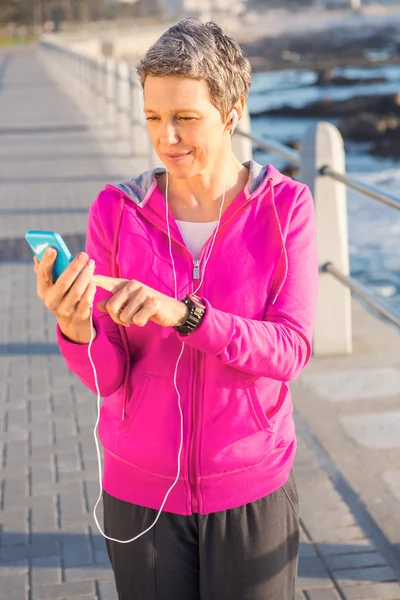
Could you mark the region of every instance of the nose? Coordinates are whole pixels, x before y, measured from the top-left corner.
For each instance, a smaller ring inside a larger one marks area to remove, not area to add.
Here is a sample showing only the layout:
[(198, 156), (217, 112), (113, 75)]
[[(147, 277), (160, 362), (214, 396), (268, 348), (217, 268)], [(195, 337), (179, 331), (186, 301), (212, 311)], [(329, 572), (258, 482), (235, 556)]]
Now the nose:
[(160, 140), (161, 144), (170, 145), (175, 144), (179, 141), (179, 137), (176, 130), (174, 123), (170, 121), (162, 124), (160, 135)]

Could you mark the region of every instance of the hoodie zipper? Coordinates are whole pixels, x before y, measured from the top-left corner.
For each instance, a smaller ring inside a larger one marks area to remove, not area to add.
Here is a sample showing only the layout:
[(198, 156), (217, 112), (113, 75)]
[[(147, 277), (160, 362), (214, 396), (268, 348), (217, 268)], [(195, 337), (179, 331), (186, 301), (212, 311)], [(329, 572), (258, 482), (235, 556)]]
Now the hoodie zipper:
[[(194, 349), (193, 352), (194, 372), (193, 391), (192, 414), (193, 423), (189, 454), (189, 482), (191, 490), (191, 509), (193, 513), (199, 513), (198, 496), (197, 465), (197, 456), (198, 420), (198, 410), (200, 391), (200, 374), (202, 362), (201, 352)], [(196, 259), (186, 246), (171, 236), (174, 242), (185, 249), (192, 258), (193, 270), (193, 282), (200, 280), (200, 265), (206, 248), (215, 235), (215, 230), (204, 244), (201, 249), (198, 260)], [(229, 218), (227, 221), (220, 226), (218, 231), (221, 231), (240, 212), (253, 200), (252, 195), (250, 195), (245, 203), (240, 206)], [(161, 232), (168, 236), (168, 231), (154, 222), (141, 212), (142, 216)], [(273, 180), (270, 177), (267, 183)], [(126, 406), (123, 407), (125, 412)], [(192, 293), (195, 288), (193, 287)]]
[[(194, 371), (193, 394), (192, 417), (193, 421), (192, 436), (189, 453), (189, 480), (191, 491), (191, 509), (193, 513), (199, 513), (197, 466), (196, 462), (197, 458), (198, 427), (199, 413), (198, 409), (199, 403), (202, 360), (202, 354), (198, 350), (194, 349)], [(198, 260), (193, 258), (193, 281), (200, 280), (200, 265), (205, 250), (209, 242), (215, 236), (215, 230), (212, 235), (206, 241), (201, 249)], [(219, 231), (232, 221), (232, 219), (252, 201), (251, 195), (245, 203), (241, 205), (219, 229)]]
[(192, 433), (192, 437), (189, 452), (189, 481), (191, 489), (191, 507), (192, 513), (199, 513), (198, 498), (197, 473), (197, 449), (198, 427), (198, 409), (199, 403), (198, 399), (199, 395), (200, 370), (201, 362), (201, 353), (194, 349), (193, 352), (194, 369), (193, 388), (192, 416), (193, 422)]

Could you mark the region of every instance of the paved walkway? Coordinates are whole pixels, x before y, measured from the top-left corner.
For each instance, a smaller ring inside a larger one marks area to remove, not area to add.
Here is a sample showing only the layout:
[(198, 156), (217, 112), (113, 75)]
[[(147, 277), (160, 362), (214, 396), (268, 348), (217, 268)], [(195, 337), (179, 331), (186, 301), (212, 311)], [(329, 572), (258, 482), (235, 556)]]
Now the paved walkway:
[[(2, 462), (0, 476), (0, 600), (115, 599), (114, 586), (103, 540), (96, 530), (91, 511), (98, 494), (97, 467), (93, 434), (95, 415), (95, 398), (66, 370), (55, 345), (54, 321), (36, 297), (31, 257), (22, 237), (28, 228), (54, 229), (63, 234), (74, 253), (82, 248), (88, 207), (103, 184), (143, 169), (143, 164), (124, 158), (123, 145), (116, 145), (111, 132), (103, 128), (91, 105), (84, 111), (72, 98), (75, 93), (67, 78), (46, 69), (34, 48), (0, 53), (0, 277), (2, 293), (0, 299), (0, 440)], [(302, 537), (297, 600), (400, 600), (399, 564), (394, 545), (375, 523), (346, 476), (318, 438), (321, 419), (310, 428), (314, 412), (307, 403), (319, 385), (310, 375), (293, 387), (299, 407), (296, 417), (299, 435), (299, 448), (296, 471), (301, 499)], [(315, 361), (312, 368), (321, 374), (321, 362)], [(63, 79), (68, 91), (59, 84)], [(101, 139), (94, 134), (101, 129)]]

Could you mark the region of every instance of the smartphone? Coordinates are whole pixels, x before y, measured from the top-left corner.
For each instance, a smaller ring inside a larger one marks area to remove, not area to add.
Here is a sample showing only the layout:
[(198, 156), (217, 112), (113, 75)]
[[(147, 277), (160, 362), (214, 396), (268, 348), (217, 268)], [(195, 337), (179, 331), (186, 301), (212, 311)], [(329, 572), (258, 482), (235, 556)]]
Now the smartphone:
[(36, 257), (37, 257), (40, 262), (44, 253), (48, 247), (56, 248), (57, 256), (53, 266), (52, 277), (54, 283), (65, 269), (68, 267), (73, 258), (67, 246), (62, 238), (58, 233), (51, 231), (29, 230), (25, 235), (26, 240)]

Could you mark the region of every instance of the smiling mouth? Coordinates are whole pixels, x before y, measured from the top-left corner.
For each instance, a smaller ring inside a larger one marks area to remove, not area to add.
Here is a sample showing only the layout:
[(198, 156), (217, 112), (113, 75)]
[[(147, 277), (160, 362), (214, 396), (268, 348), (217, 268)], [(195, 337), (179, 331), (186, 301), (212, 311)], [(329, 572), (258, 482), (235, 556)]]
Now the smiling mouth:
[(176, 159), (183, 158), (189, 155), (191, 153), (189, 152), (185, 152), (187, 153), (173, 154), (164, 153), (164, 157), (165, 156), (170, 159)]

